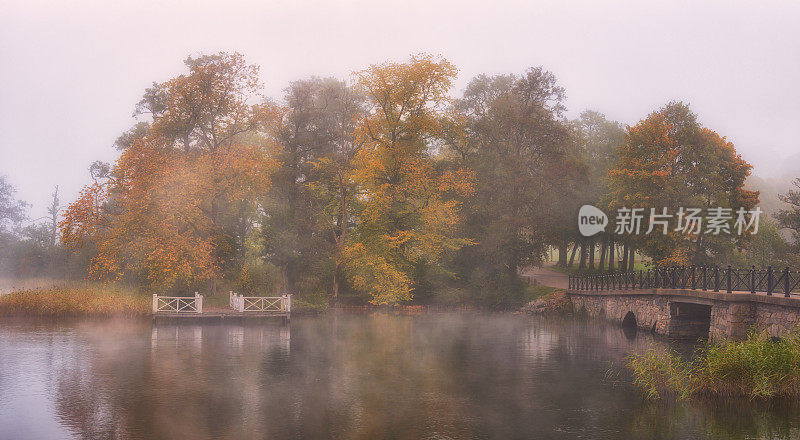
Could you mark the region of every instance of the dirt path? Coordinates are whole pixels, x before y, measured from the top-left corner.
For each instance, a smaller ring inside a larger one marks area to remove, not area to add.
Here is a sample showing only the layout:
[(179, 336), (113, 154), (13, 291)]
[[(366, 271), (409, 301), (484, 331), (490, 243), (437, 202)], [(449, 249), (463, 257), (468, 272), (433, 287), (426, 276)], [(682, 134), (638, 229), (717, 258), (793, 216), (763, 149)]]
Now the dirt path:
[(553, 270), (546, 266), (544, 267), (535, 267), (527, 269), (523, 274), (536, 280), (539, 284), (562, 289), (567, 289), (569, 281), (567, 275)]

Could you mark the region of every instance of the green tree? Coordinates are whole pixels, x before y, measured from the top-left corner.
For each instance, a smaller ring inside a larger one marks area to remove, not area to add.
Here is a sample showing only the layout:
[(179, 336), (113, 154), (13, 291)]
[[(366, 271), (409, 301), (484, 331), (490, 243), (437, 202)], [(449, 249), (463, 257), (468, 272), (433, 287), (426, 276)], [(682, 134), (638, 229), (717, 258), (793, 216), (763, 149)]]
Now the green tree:
[(266, 258), (281, 269), (284, 287), (288, 292), (328, 290), (329, 285), (333, 299), (337, 297), (341, 278), (339, 252), (343, 245), (348, 230), (352, 227), (351, 210), (355, 189), (349, 175), (354, 157), (358, 149), (354, 141), (355, 125), (364, 110), (364, 99), (344, 82), (331, 78), (312, 78), (293, 82), (286, 90), (284, 101), (286, 108), (276, 135), (279, 146), (275, 154), (278, 165), (271, 174), (272, 188), (266, 199), (266, 207), (261, 234)]
[[(603, 114), (593, 111), (584, 111), (574, 123), (578, 133), (582, 160), (586, 165), (586, 179), (581, 182), (577, 194), (565, 194), (564, 201), (573, 201), (570, 215), (562, 224), (563, 234), (575, 240), (575, 246), (581, 246), (580, 267), (594, 268), (595, 245), (600, 243), (600, 256), (598, 268), (604, 270), (607, 259), (609, 271), (615, 269), (615, 245), (618, 240), (610, 229), (590, 238), (581, 237), (577, 232), (575, 222), (578, 206), (586, 204), (602, 207), (608, 203), (609, 185), (609, 170), (615, 166), (618, 160), (618, 151), (625, 142), (626, 134), (623, 126), (617, 122), (608, 120)], [(566, 239), (561, 245), (563, 249), (559, 257), (563, 259), (559, 264), (566, 266)]]
[(794, 259), (793, 264), (800, 264), (800, 257), (796, 256), (800, 253), (800, 178), (793, 180), (793, 185), (795, 189), (790, 190), (779, 197), (781, 201), (787, 205), (787, 208), (781, 210), (774, 215), (780, 227), (788, 230), (791, 236), (791, 248)]
[[(518, 270), (525, 265), (540, 263), (548, 245), (566, 240), (564, 225), (574, 209), (573, 203), (583, 170), (574, 131), (563, 115), (565, 93), (551, 73), (537, 66), (523, 75), (478, 76), (469, 83), (463, 97), (455, 106), (465, 125), (466, 133), (463, 146), (459, 148), (467, 167), (476, 174), (476, 195), (466, 211), (464, 231), (478, 243), (463, 249), (458, 258), (459, 271), (480, 295), (489, 295), (482, 300), (495, 306), (504, 300), (494, 292), (519, 292)], [(567, 224), (575, 224), (573, 216)]]
[(27, 204), (15, 198), (16, 189), (8, 182), (5, 176), (0, 175), (0, 239), (9, 238), (14, 230), (26, 217)]

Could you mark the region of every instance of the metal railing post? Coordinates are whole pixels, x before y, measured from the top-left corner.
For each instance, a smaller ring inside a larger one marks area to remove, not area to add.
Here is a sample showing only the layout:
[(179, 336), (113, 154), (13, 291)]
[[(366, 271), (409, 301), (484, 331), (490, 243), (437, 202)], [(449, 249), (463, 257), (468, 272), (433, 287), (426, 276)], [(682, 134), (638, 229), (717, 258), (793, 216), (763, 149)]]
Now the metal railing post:
[(784, 296), (786, 297), (790, 297), (790, 282), (789, 278), (790, 272), (789, 267), (787, 266), (784, 271)]
[(767, 295), (771, 296), (773, 291), (773, 278), (774, 276), (772, 267), (770, 264), (767, 269)]
[(732, 269), (730, 265), (728, 265), (727, 268), (726, 278), (727, 288), (727, 293), (731, 293), (732, 291), (732, 282), (731, 284), (732, 276), (732, 272), (731, 274)]
[(703, 291), (707, 290), (707, 267), (704, 265), (702, 268), (702, 276), (701, 287)]

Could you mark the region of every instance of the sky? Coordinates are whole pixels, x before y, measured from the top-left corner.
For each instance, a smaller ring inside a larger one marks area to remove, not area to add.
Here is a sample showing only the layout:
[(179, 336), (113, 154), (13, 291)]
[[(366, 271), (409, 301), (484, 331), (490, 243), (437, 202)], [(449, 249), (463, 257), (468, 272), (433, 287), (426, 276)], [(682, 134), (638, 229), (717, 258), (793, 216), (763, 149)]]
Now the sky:
[(290, 81), (314, 75), (349, 79), (352, 72), (383, 61), (401, 61), (418, 52), (442, 55), (460, 68), (454, 94), (458, 97), (470, 78), (478, 74), (523, 73), (528, 67), (540, 65), (553, 72), (567, 92), (568, 117), (576, 117), (585, 109), (597, 110), (625, 124), (632, 124), (671, 100), (688, 102), (703, 124), (726, 136), (754, 167), (754, 174), (765, 177), (800, 169), (800, 144), (795, 133), (800, 117), (800, 2), (792, 1), (537, 1), (439, 1), (433, 0), (308, 2), (304, 1), (76, 1), (0, 0), (0, 171), (18, 190), (17, 196), (31, 204), (30, 218), (44, 216), (54, 185), (59, 185), (62, 202), (72, 201), (89, 178), (88, 167), (94, 160), (113, 161), (119, 153), (111, 146), (118, 135), (136, 122), (131, 113), (146, 87), (182, 73), (186, 56), (221, 51), (239, 51), (251, 63), (260, 65), (265, 95), (278, 99)]

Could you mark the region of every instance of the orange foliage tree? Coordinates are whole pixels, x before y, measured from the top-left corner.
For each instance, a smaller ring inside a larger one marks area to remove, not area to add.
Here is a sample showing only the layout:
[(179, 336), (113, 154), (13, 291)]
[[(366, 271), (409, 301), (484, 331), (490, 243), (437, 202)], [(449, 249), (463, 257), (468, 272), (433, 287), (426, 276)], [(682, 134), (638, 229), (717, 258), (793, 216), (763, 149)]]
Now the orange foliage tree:
[(74, 251), (91, 241), (96, 253), (90, 264), (90, 277), (98, 279), (119, 279), (127, 273), (139, 275), (153, 288), (164, 289), (192, 284), (215, 277), (220, 269), (214, 253), (217, 230), (208, 206), (212, 199), (231, 203), (241, 200), (253, 200), (268, 187), (267, 175), (272, 163), (268, 155), (259, 149), (241, 146), (227, 146), (190, 156), (164, 145), (163, 141), (143, 138), (126, 149), (115, 165), (107, 182), (94, 184), (84, 189), (81, 197), (67, 208), (61, 226), (65, 244)]
[[(685, 104), (672, 102), (628, 129), (627, 140), (619, 152), (619, 162), (610, 172), (611, 207), (644, 208), (645, 219), (641, 222), (644, 227), (652, 207), (659, 215), (664, 207), (674, 216), (681, 207), (702, 209), (704, 216), (707, 209), (717, 207), (737, 209), (741, 207), (750, 210), (758, 203), (758, 192), (744, 190), (744, 183), (752, 167), (737, 154), (733, 144), (715, 132), (698, 124), (696, 117)], [(701, 233), (687, 233), (676, 231), (674, 222), (665, 236), (658, 226), (653, 233), (631, 238), (641, 250), (658, 264), (711, 264), (715, 257), (731, 251), (740, 241), (739, 236), (706, 234), (704, 224)]]
[(222, 53), (186, 59), (188, 73), (149, 88), (137, 106), (137, 114), (151, 114), (153, 123), (141, 123), (119, 138), (116, 145), (124, 151), (104, 181), (98, 181), (84, 189), (80, 197), (67, 208), (61, 227), (65, 245), (74, 250), (89, 244), (95, 247), (89, 270), (91, 277), (99, 279), (118, 279), (127, 274), (135, 275), (147, 284), (160, 289), (192, 285), (200, 281), (217, 279), (223, 265), (231, 259), (234, 223), (248, 224), (247, 213), (254, 211), (257, 198), (266, 191), (269, 184), (267, 177), (274, 163), (268, 152), (269, 138), (263, 136), (266, 123), (275, 119), (280, 112), (273, 106), (248, 103), (259, 94), (258, 67), (246, 64), (241, 54)]

